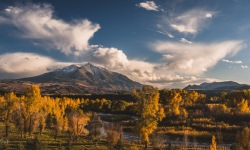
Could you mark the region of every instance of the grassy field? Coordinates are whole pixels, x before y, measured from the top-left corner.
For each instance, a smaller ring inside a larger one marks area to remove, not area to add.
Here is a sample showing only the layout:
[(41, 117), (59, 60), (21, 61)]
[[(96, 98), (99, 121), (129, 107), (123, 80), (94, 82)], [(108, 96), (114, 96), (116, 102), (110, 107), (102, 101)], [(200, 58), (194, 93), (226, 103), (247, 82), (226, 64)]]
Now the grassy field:
[(70, 144), (71, 149), (82, 150), (82, 149), (95, 150), (104, 150), (109, 149), (109, 148), (106, 142), (102, 139), (99, 139), (101, 140), (95, 142), (95, 141), (90, 140), (86, 137), (85, 136), (81, 136), (77, 141), (73, 141), (69, 143), (66, 134), (60, 134), (55, 140), (53, 137), (53, 131), (47, 129), (42, 133), (44, 134), (40, 135), (37, 133), (33, 134), (29, 137), (23, 138), (21, 138), (17, 131), (14, 127), (15, 126), (11, 125), (10, 135), (8, 139), (7, 140), (4, 136), (4, 126), (3, 122), (0, 122), (0, 134), (2, 146), (7, 144), (10, 149), (16, 149), (21, 145), (25, 146), (26, 142), (29, 141), (30, 141), (36, 137), (45, 145), (47, 149), (63, 149), (69, 147)]

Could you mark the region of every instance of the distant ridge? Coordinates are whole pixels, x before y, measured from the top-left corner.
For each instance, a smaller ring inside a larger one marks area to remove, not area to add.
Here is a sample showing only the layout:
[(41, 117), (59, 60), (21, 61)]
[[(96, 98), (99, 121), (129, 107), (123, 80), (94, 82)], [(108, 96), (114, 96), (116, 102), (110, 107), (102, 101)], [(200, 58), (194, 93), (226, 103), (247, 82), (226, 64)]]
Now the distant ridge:
[(120, 92), (124, 91), (129, 92), (135, 89), (141, 88), (143, 86), (140, 83), (133, 81), (124, 75), (114, 72), (108, 70), (104, 68), (95, 66), (90, 63), (88, 63), (83, 66), (72, 65), (46, 73), (37, 76), (25, 78), (14, 80), (4, 80), (0, 82), (1, 86), (6, 88), (0, 90), (6, 90), (11, 89), (11, 86), (13, 86), (13, 89), (20, 92), (23, 90), (16, 86), (24, 87), (23, 86), (31, 84), (39, 84), (42, 90), (42, 94), (58, 94), (63, 95), (61, 94), (68, 95), (68, 94), (75, 95), (79, 95), (89, 93), (109, 93)]
[(188, 85), (188, 86), (183, 89), (185, 90), (211, 90), (228, 91), (237, 90), (250, 89), (250, 85), (244, 84), (240, 84), (236, 82), (232, 81), (226, 81), (222, 82), (217, 82), (207, 83), (203, 83), (199, 85)]

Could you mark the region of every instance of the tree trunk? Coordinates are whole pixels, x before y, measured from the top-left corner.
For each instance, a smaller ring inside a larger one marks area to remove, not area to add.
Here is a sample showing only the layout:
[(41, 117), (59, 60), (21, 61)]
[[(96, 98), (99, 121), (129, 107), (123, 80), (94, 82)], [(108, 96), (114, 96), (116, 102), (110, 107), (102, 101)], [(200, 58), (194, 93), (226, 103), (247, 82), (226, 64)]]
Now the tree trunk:
[(31, 135), (31, 127), (32, 117), (30, 115), (29, 122), (29, 138)]
[(145, 150), (148, 148), (148, 142), (145, 142)]
[(24, 132), (20, 131), (21, 139), (23, 138), (23, 133)]
[(42, 130), (43, 128), (41, 124), (39, 125), (40, 135), (42, 135)]
[(24, 119), (24, 124), (23, 128), (24, 134), (24, 138), (26, 138), (27, 128), (27, 122), (26, 121), (28, 120)]
[(95, 124), (94, 127), (94, 131), (95, 135), (94, 133), (96, 139), (97, 135), (97, 128)]
[(5, 135), (8, 139), (9, 135), (9, 125), (6, 124), (5, 127)]

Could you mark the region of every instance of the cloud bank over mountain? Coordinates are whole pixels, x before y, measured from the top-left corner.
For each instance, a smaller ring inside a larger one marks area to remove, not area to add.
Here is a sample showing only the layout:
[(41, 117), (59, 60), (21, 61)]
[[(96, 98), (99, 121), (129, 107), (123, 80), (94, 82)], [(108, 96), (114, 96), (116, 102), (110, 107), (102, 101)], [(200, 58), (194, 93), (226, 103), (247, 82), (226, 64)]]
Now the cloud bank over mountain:
[[(85, 18), (79, 19), (65, 20), (56, 16), (55, 8), (51, 5), (42, 3), (38, 4), (29, 3), (23, 5), (7, 6), (0, 14), (0, 25), (13, 27), (18, 32), (14, 36), (23, 39), (34, 41), (41, 51), (55, 51), (63, 54), (67, 57), (75, 57), (77, 61), (60, 61), (56, 58), (43, 55), (38, 52), (31, 53), (27, 52), (17, 52), (0, 54), (0, 78), (17, 78), (38, 75), (51, 70), (73, 64), (78, 64), (82, 65), (88, 62), (104, 67), (110, 70), (122, 73), (132, 79), (145, 84), (153, 84), (160, 87), (168, 85), (170, 86), (174, 84), (178, 85), (189, 83), (208, 81), (218, 79), (200, 77), (202, 75), (222, 61), (228, 63), (241, 65), (240, 61), (230, 61), (224, 58), (236, 55), (242, 49), (247, 47), (243, 40), (221, 40), (208, 43), (202, 42), (195, 42), (191, 38), (187, 38), (187, 35), (195, 36), (202, 30), (207, 27), (210, 21), (216, 16), (216, 12), (203, 9), (192, 9), (182, 13), (178, 13), (167, 18), (163, 19), (170, 30), (166, 31), (158, 31), (159, 33), (164, 34), (172, 40), (160, 40), (156, 39), (147, 44), (152, 52), (161, 57), (156, 61), (150, 61), (146, 59), (128, 57), (124, 50), (114, 47), (109, 47), (99, 44), (92, 44), (91, 40), (101, 28), (101, 24), (93, 22)], [(136, 6), (153, 11), (161, 11), (160, 6), (152, 1), (148, 1), (137, 4)], [(242, 64), (240, 68), (248, 69), (248, 66)], [(180, 35), (175, 35), (177, 31)]]

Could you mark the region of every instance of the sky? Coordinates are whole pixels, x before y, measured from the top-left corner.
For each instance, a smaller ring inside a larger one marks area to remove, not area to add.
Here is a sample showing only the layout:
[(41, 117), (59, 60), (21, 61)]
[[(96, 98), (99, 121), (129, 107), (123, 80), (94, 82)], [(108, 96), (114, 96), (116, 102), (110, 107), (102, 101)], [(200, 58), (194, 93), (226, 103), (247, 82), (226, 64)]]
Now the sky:
[(134, 80), (144, 84), (150, 84), (162, 88), (182, 88), (190, 84), (199, 84), (204, 82), (233, 81), (250, 85), (250, 51), (249, 47), (250, 39), (250, 17), (249, 12), (250, 0), (157, 0), (153, 1), (133, 0), (79, 0), (71, 1), (51, 0), (0, 0), (0, 79), (14, 79), (38, 75), (73, 64), (83, 65), (88, 62), (125, 75)]

